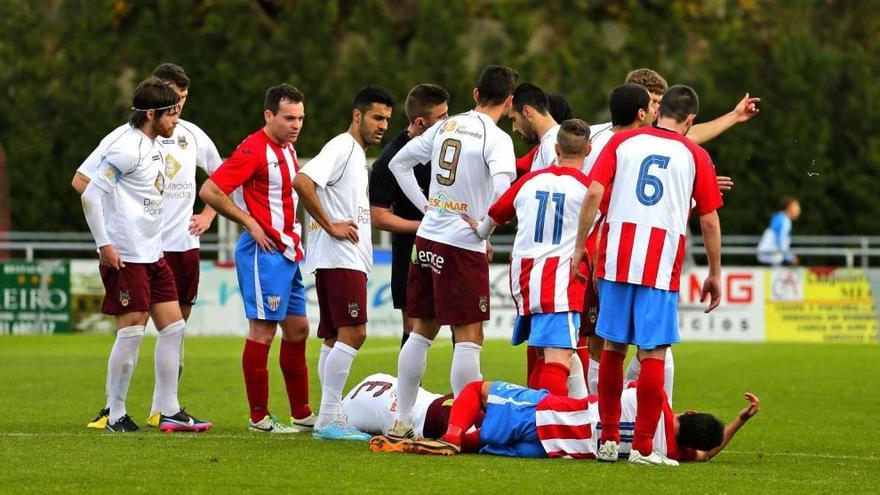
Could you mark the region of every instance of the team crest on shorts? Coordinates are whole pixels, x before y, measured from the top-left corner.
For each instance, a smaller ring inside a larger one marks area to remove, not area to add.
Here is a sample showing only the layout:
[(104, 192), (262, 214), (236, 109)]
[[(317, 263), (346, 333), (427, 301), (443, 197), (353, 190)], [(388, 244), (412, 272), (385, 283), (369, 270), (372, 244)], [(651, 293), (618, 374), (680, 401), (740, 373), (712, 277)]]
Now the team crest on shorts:
[(124, 307), (127, 307), (130, 303), (130, 296), (128, 291), (120, 291), (119, 294), (119, 300), (120, 304)]
[(181, 135), (179, 137), (178, 135), (177, 143), (179, 147), (183, 150), (187, 149), (188, 143), (186, 139), (185, 136)]
[(593, 308), (590, 308), (588, 314), (589, 320), (591, 324), (595, 324), (597, 320), (597, 310), (595, 307), (591, 307)]
[(268, 296), (267, 301), (270, 311), (277, 311), (280, 305), (280, 296), (276, 295), (270, 295), (272, 296)]
[(349, 315), (353, 318), (357, 318), (357, 317), (359, 313), (359, 304), (357, 303), (349, 303), (348, 306), (348, 311)]
[(480, 297), (479, 300), (479, 308), (481, 312), (486, 313), (488, 310), (488, 298), (486, 297)]

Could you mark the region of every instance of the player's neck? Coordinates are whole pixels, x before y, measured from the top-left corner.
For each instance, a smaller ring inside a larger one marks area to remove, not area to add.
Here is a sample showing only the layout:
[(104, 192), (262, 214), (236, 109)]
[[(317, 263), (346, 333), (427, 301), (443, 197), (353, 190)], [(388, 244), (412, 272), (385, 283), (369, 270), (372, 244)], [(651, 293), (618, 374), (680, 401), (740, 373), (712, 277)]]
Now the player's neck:
[(563, 158), (559, 160), (557, 166), (561, 168), (572, 168), (580, 170), (584, 164), (583, 158)]
[(637, 120), (628, 125), (621, 125), (613, 126), (611, 130), (615, 133), (628, 130), (636, 129), (641, 126), (641, 121)]
[(484, 114), (488, 116), (497, 124), (500, 119), (504, 114), (505, 106), (504, 104), (491, 106), (479, 105), (474, 108), (474, 111)]
[(369, 145), (364, 142), (356, 125), (353, 121), (347, 132), (352, 136), (357, 143), (361, 146), (364, 151), (366, 151)]
[(536, 132), (539, 137), (539, 140), (543, 138), (549, 130), (556, 126), (557, 122), (549, 114), (545, 116), (538, 114), (537, 118), (534, 119), (533, 124), (534, 128)]
[(408, 127), (405, 130), (405, 131), (410, 139), (417, 137), (421, 134), (421, 130), (419, 126), (418, 125), (414, 123), (410, 123)]
[(264, 126), (263, 131), (264, 133), (269, 139), (271, 141), (280, 147), (283, 147), (290, 143), (280, 139), (271, 132), (268, 126)]
[(154, 140), (158, 137), (158, 133), (155, 132), (149, 124), (150, 123), (146, 123), (138, 128), (141, 132), (147, 136), (150, 140)]
[(683, 136), (685, 135), (688, 129), (686, 122), (677, 122), (674, 118), (666, 117), (660, 117), (656, 122), (655, 126), (664, 129), (675, 132)]

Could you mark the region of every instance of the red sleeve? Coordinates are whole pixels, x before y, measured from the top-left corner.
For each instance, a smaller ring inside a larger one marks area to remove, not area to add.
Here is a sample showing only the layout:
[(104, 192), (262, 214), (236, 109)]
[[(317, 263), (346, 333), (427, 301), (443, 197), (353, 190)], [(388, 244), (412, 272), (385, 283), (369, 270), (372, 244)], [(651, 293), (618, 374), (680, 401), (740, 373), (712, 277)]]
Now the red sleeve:
[(536, 145), (524, 156), (516, 159), (516, 164), (517, 176), (518, 178), (530, 172), (534, 158), (540, 146)]
[(224, 193), (229, 194), (234, 190), (249, 180), (255, 173), (264, 158), (255, 153), (246, 143), (242, 143), (220, 166), (210, 177)]
[(587, 178), (589, 185), (594, 181), (601, 183), (607, 190), (613, 181), (616, 172), (617, 160), (617, 148), (624, 139), (621, 133), (617, 133), (611, 138), (602, 151), (596, 161)]
[(509, 188), (502, 195), (489, 209), (488, 214), (498, 225), (503, 225), (510, 221), (515, 215), (515, 209), (514, 202), (523, 185), (532, 177), (542, 171), (536, 171), (527, 174), (517, 181)]
[(695, 160), (695, 177), (693, 193), (693, 197), (696, 203), (696, 208), (699, 215), (708, 214), (720, 208), (723, 203), (715, 172), (715, 168), (708, 154), (704, 149), (697, 147), (696, 150), (692, 150)]

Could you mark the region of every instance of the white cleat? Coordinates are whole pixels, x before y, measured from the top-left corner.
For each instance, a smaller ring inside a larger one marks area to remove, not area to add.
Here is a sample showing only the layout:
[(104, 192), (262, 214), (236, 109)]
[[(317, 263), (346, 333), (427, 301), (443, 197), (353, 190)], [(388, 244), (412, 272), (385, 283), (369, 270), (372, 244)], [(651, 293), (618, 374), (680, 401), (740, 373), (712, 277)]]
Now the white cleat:
[(248, 429), (249, 431), (265, 433), (280, 434), (288, 434), (298, 432), (294, 428), (279, 421), (273, 416), (267, 415), (260, 421), (256, 423), (249, 419)]
[(318, 417), (314, 414), (312, 414), (302, 419), (298, 419), (291, 417), (290, 427), (297, 432), (312, 432)]
[(629, 464), (651, 465), (679, 466), (678, 462), (661, 454), (657, 450), (652, 451), (650, 455), (646, 456), (642, 455), (639, 451), (634, 449), (631, 452), (629, 456)]
[(619, 443), (609, 440), (601, 444), (598, 450), (597, 455), (597, 460), (604, 462), (614, 462), (618, 460), (619, 454)]

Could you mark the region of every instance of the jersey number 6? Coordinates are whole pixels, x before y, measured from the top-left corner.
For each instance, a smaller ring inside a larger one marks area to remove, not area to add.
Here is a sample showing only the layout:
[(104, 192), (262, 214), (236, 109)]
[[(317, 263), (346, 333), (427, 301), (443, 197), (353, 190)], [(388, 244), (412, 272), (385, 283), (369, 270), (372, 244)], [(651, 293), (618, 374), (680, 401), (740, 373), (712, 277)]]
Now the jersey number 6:
[(438, 164), (440, 168), (449, 172), (445, 176), (440, 173), (436, 174), (437, 182), (441, 185), (446, 186), (450, 186), (454, 183), (456, 176), (456, 170), (459, 162), (461, 151), (461, 142), (456, 139), (449, 138), (444, 141), (441, 146), (439, 155)]
[(666, 169), (671, 158), (659, 155), (650, 155), (645, 158), (641, 164), (636, 189), (636, 194), (638, 201), (644, 205), (649, 206), (657, 204), (663, 196), (664, 190), (663, 185), (659, 177), (650, 174), (649, 170), (652, 165), (656, 165), (659, 169)]

